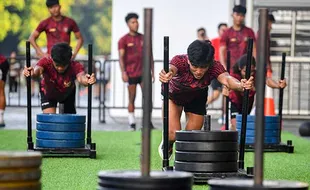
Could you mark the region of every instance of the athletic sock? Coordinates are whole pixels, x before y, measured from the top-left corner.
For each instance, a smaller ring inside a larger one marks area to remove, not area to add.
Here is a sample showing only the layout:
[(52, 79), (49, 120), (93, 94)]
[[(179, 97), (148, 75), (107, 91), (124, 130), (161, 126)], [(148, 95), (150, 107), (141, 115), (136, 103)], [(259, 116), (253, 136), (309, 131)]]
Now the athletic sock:
[(128, 115), (129, 125), (134, 124), (135, 124), (135, 119), (134, 112), (129, 112)]

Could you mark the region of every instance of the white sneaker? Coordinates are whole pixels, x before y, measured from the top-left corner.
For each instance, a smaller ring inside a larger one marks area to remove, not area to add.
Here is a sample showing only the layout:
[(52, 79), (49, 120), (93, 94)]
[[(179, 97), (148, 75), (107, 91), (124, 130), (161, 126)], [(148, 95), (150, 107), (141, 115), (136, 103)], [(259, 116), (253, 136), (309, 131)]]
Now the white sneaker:
[(218, 124), (222, 124), (221, 125), (225, 124), (225, 115), (223, 120), (223, 118), (222, 115), (218, 120)]
[[(162, 160), (164, 159), (163, 156), (164, 147), (163, 144), (163, 139), (158, 147), (158, 152)], [(171, 147), (169, 147), (168, 154), (168, 159), (170, 160), (172, 156), (173, 150), (173, 146)]]

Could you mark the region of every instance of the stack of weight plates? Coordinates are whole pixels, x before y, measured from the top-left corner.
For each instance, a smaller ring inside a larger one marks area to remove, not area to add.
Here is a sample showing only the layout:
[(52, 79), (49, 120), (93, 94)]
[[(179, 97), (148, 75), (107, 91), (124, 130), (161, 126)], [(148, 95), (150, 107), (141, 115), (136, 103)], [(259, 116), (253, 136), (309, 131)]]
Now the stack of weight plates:
[(85, 123), (86, 117), (82, 115), (70, 114), (38, 114), (37, 117), (36, 145), (37, 147), (44, 148), (81, 148), (85, 146)]
[(42, 158), (41, 153), (37, 152), (20, 152), (0, 151), (0, 190), (40, 190), (41, 188), (40, 177), (41, 179), (41, 171), (40, 167), (42, 162)]
[(185, 171), (195, 173), (217, 173), (236, 172), (238, 167), (237, 165), (238, 153), (238, 132), (234, 131), (177, 131), (176, 134), (176, 141), (175, 170), (181, 171)]
[[(279, 116), (265, 116), (265, 135), (264, 144), (279, 144), (280, 142), (279, 131), (280, 121)], [(250, 145), (254, 144), (255, 140), (255, 116), (251, 115), (248, 115), (247, 117), (246, 134), (246, 144)], [(242, 115), (237, 115), (236, 120), (237, 125), (237, 129), (239, 132), (239, 137), (241, 133), (242, 121)]]

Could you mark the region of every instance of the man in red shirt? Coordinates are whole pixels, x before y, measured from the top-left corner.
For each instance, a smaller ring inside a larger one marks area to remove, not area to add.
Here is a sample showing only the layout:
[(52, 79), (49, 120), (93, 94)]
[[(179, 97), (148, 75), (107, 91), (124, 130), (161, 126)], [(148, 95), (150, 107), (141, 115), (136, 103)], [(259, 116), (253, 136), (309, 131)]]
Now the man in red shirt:
[[(120, 38), (118, 43), (119, 57), (120, 68), (122, 73), (122, 80), (128, 84), (129, 101), (128, 108), (129, 116), (128, 116), (130, 128), (135, 131), (136, 125), (134, 113), (135, 108), (134, 101), (135, 103), (136, 89), (138, 83), (142, 89), (143, 85), (142, 84), (142, 65), (143, 35), (138, 32), (139, 23), (138, 22), (138, 15), (135, 13), (129, 13), (125, 18), (125, 20), (129, 29), (129, 33)], [(154, 64), (152, 64), (152, 77), (154, 82)]]
[(4, 56), (0, 55), (0, 127), (4, 127), (5, 126), (4, 121), (4, 117), (3, 119), (4, 112), (6, 105), (5, 89), (5, 85), (7, 74), (9, 70), (10, 65), (6, 58)]
[[(70, 44), (70, 35), (73, 31), (77, 40), (77, 45), (73, 52), (72, 59), (74, 59), (78, 53), (80, 49), (83, 44), (83, 38), (77, 25), (75, 21), (68, 17), (61, 15), (60, 11), (61, 7), (59, 4), (59, 0), (46, 0), (46, 4), (51, 15), (50, 17), (40, 22), (40, 23), (36, 29), (29, 38), (30, 42), (35, 49), (38, 56), (42, 58), (51, 54), (51, 49), (55, 43), (64, 42)], [(43, 52), (36, 42), (37, 39), (43, 31), (46, 33), (47, 39), (47, 53)]]
[(51, 56), (41, 58), (34, 68), (29, 66), (29, 68), (25, 67), (23, 72), (26, 77), (31, 76), (33, 78), (39, 77), (43, 75), (40, 88), (41, 100), (41, 106), (44, 113), (56, 113), (57, 102), (64, 104), (64, 113), (76, 114), (75, 103), (75, 93), (76, 89), (75, 82), (76, 78), (80, 84), (86, 86), (89, 84), (93, 85), (96, 81), (94, 74), (90, 75), (89, 74), (85, 74), (83, 65), (82, 64), (71, 59), (72, 55), (72, 48), (66, 43), (58, 43), (53, 46), (51, 52)]
[(229, 50), (231, 58), (230, 62), (231, 64), (231, 68), (233, 67), (236, 62), (241, 56), (247, 52), (247, 43), (249, 38), (253, 38), (254, 42), (253, 47), (253, 56), (256, 57), (255, 35), (252, 29), (249, 28), (244, 25), (244, 21), (246, 12), (246, 8), (240, 5), (238, 5), (233, 8), (233, 15), (232, 13), (233, 21), (233, 26), (226, 30), (223, 35), (220, 41), (220, 61), (226, 68), (226, 51)]
[[(222, 84), (233, 90), (242, 91), (245, 89), (251, 89), (253, 85), (253, 80), (252, 76), (249, 80), (242, 79), (240, 83), (240, 81), (230, 76), (225, 70), (223, 66), (220, 62), (214, 60), (214, 49), (210, 42), (211, 41), (204, 41), (196, 40), (190, 44), (187, 50), (187, 55), (177, 55), (171, 60), (168, 74), (163, 69), (159, 75), (159, 78), (162, 83), (169, 83), (169, 158), (171, 157), (173, 144), (175, 140), (175, 133), (177, 130), (181, 130), (181, 125), (180, 120), (183, 109), (186, 114), (188, 119), (187, 121), (186, 130), (201, 130), (206, 112), (205, 104), (207, 99), (208, 86), (212, 80), (216, 78)], [(163, 157), (163, 143), (162, 141), (158, 148), (160, 156)]]
[[(215, 51), (214, 56), (214, 60), (218, 61), (220, 60), (219, 53), (220, 44), (220, 40), (223, 34), (227, 28), (227, 24), (225, 23), (220, 23), (218, 26), (218, 37), (211, 40), (212, 46), (214, 47)], [(221, 83), (220, 83), (215, 79), (211, 81), (211, 86), (213, 90), (213, 94), (210, 96), (208, 98), (207, 104), (210, 104), (218, 99), (221, 93), (221, 89), (222, 87)]]

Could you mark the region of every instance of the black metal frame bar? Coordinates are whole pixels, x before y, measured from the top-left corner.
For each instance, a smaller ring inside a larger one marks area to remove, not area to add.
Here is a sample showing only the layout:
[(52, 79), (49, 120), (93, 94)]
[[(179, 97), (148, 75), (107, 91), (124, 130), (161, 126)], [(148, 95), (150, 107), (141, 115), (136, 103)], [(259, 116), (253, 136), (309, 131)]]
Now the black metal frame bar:
[[(230, 104), (229, 95), (225, 97), (226, 109), (225, 124), (225, 130), (229, 130), (229, 126), (230, 120), (229, 121), (230, 115), (229, 116), (230, 110), (230, 106), (229, 106)], [(231, 65), (230, 60), (230, 52), (228, 49), (227, 54), (227, 63), (226, 68), (227, 66), (227, 72), (230, 73), (230, 69)]]
[[(242, 122), (240, 139), (239, 158), (238, 162), (239, 164), (239, 169), (244, 169), (244, 158), (245, 148), (246, 130), (247, 118), (248, 112), (248, 108), (249, 94), (250, 90), (245, 90), (244, 93), (242, 107)], [(251, 37), (249, 40), (248, 38), (247, 51), (247, 57), (246, 70), (246, 74), (245, 78), (248, 80), (250, 78), (252, 61), (253, 45), (253, 40)]]

